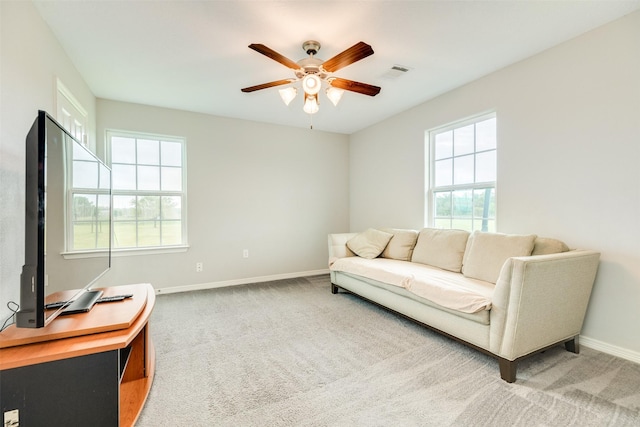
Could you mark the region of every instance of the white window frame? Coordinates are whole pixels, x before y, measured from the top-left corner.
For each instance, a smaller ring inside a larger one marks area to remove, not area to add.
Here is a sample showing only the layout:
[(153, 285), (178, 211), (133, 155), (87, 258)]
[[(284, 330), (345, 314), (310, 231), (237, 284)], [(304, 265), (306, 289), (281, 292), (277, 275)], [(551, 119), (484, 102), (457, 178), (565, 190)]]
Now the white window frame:
[(95, 153), (96, 149), (95, 144), (89, 145), (87, 132), (88, 122), (88, 113), (73, 94), (62, 82), (58, 77), (56, 80), (56, 100), (57, 108), (56, 119), (71, 135)]
[(187, 224), (187, 160), (186, 156), (187, 152), (186, 146), (187, 142), (185, 137), (142, 132), (131, 131), (112, 129), (105, 130), (105, 146), (107, 162), (112, 169), (112, 180), (113, 178), (113, 167), (111, 145), (111, 137), (118, 137), (153, 140), (181, 143), (182, 152), (181, 150), (182, 160), (181, 168), (182, 176), (182, 191), (160, 191), (132, 190), (123, 190), (112, 187), (112, 210), (115, 211), (115, 206), (113, 201), (113, 197), (121, 195), (149, 195), (180, 196), (182, 200), (181, 205), (181, 223), (182, 243), (178, 244), (154, 246), (141, 246), (117, 248), (113, 240), (115, 235), (115, 230), (117, 221), (113, 218), (113, 227), (111, 251), (113, 257), (133, 255), (144, 255), (160, 253), (185, 252), (189, 247), (188, 243)]
[[(496, 160), (496, 179), (492, 181), (476, 182), (474, 177), (474, 182), (470, 183), (435, 186), (436, 179), (435, 156), (435, 141), (436, 135), (481, 122), (491, 119), (497, 119), (497, 115), (495, 111), (481, 114), (469, 118), (432, 129), (427, 131), (425, 137), (425, 151), (426, 157), (425, 161), (426, 169), (425, 179), (427, 191), (426, 192), (425, 208), (426, 216), (425, 221), (428, 227), (446, 228), (440, 224), (436, 224), (436, 204), (435, 195), (437, 192), (450, 191), (480, 190), (489, 188), (493, 189), (494, 204), (497, 199), (497, 158)], [(476, 151), (476, 141), (474, 135), (474, 148), (472, 152), (474, 155), (474, 170), (475, 168), (475, 154), (492, 151), (495, 151), (497, 157), (498, 148), (497, 139), (497, 122), (496, 125), (496, 147), (491, 150)], [(469, 231), (481, 230), (475, 226), (476, 221), (483, 218), (474, 216), (472, 206), (472, 217), (463, 219), (471, 219), (471, 229), (465, 228)], [(491, 230), (497, 230), (497, 211), (493, 216), (488, 219), (495, 223)], [(453, 224), (455, 217), (452, 212), (449, 217), (451, 220), (450, 228), (460, 228)], [(451, 159), (458, 157), (454, 153)]]

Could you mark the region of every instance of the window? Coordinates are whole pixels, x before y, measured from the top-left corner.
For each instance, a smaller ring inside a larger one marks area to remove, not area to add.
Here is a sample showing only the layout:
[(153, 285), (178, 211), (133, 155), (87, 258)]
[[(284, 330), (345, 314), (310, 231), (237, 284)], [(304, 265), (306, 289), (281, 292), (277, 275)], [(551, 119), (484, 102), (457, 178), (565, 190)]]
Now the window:
[(185, 140), (182, 138), (124, 132), (107, 131), (107, 144), (112, 171), (113, 225), (113, 250), (129, 248), (154, 248), (186, 245), (186, 193)]
[(428, 223), (435, 228), (448, 228), (469, 230), (496, 231), (496, 155), (497, 151), (496, 136), (496, 114), (489, 114), (430, 131), (428, 139), (429, 166), (428, 186), (429, 190), (428, 197)]
[(108, 169), (94, 157), (80, 146), (74, 143), (72, 151), (72, 165), (67, 182), (71, 183), (69, 192), (71, 207), (70, 211), (71, 216), (68, 220), (72, 225), (68, 228), (70, 235), (67, 240), (69, 251), (94, 252), (109, 248), (110, 226), (110, 205), (109, 182), (111, 178)]
[(95, 152), (95, 143), (88, 147), (87, 134), (87, 130), (88, 114), (81, 104), (59, 79), (57, 79), (57, 121), (75, 138), (86, 146), (93, 152)]

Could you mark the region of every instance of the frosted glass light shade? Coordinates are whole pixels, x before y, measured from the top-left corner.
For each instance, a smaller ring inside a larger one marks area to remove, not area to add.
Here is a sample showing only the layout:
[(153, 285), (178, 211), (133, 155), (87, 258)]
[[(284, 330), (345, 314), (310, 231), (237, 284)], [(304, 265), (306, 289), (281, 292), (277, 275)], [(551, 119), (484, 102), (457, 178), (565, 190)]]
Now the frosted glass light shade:
[(305, 102), (303, 108), (304, 111), (308, 114), (314, 114), (318, 112), (319, 111), (319, 107), (316, 96), (312, 96), (306, 96), (305, 98)]
[(309, 74), (303, 78), (302, 83), (302, 87), (306, 94), (311, 95), (316, 95), (320, 91), (321, 87), (321, 81), (318, 76), (313, 74)]
[(288, 88), (281, 89), (280, 88), (279, 93), (284, 103), (288, 106), (295, 97), (296, 97), (297, 93), (297, 89), (294, 87), (286, 87)]
[(326, 94), (329, 99), (333, 104), (335, 106), (337, 106), (341, 98), (344, 93), (343, 89), (336, 88), (334, 87), (330, 87), (326, 89)]

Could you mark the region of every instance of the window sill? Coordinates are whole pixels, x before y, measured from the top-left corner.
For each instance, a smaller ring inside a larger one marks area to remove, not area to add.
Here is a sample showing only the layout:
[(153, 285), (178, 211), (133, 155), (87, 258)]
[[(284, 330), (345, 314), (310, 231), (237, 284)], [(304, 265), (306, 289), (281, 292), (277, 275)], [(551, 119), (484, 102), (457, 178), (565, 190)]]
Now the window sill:
[[(177, 246), (159, 247), (137, 248), (115, 249), (111, 249), (111, 256), (116, 257), (150, 255), (172, 253), (178, 253), (185, 252), (189, 249), (189, 245), (179, 245)], [(72, 252), (65, 252), (61, 254), (64, 259), (75, 259), (101, 257), (104, 256), (104, 251), (76, 251)]]

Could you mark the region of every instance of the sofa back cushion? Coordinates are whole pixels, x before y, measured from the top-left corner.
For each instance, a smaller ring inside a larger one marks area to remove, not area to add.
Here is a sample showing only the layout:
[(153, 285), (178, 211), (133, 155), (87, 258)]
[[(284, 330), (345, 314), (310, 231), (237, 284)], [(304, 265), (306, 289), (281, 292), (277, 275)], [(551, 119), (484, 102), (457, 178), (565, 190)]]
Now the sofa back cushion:
[(534, 247), (531, 255), (544, 255), (565, 252), (569, 251), (569, 247), (565, 243), (561, 241), (556, 239), (550, 238), (536, 237)]
[(469, 237), (463, 260), (462, 272), (464, 276), (493, 283), (497, 282), (502, 266), (508, 258), (519, 256), (527, 256), (531, 255), (536, 237), (536, 235), (516, 235), (497, 233), (490, 233), (476, 231)]
[(405, 261), (410, 261), (415, 247), (418, 236), (418, 232), (415, 230), (401, 229), (387, 228), (379, 229), (388, 233), (391, 233), (393, 236), (380, 256), (387, 258)]
[(460, 272), (462, 267), (463, 257), (469, 236), (469, 232), (463, 230), (441, 229), (426, 228), (420, 231), (416, 245), (411, 260), (413, 262), (425, 264), (447, 270), (456, 272)]
[(354, 236), (354, 237), (347, 241), (346, 245), (350, 250), (360, 257), (372, 259), (378, 257), (383, 251), (393, 236), (393, 234), (371, 228), (365, 231)]

